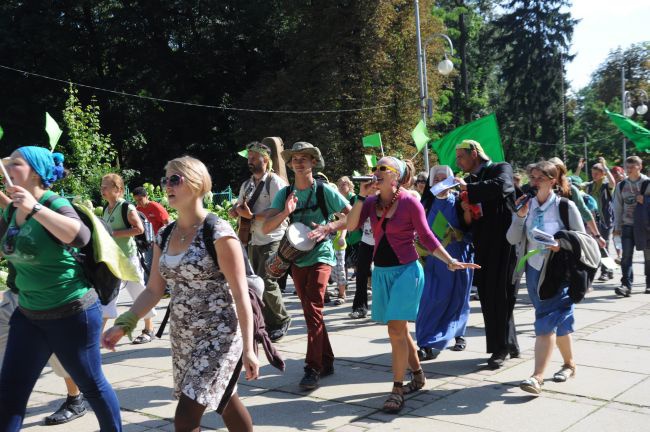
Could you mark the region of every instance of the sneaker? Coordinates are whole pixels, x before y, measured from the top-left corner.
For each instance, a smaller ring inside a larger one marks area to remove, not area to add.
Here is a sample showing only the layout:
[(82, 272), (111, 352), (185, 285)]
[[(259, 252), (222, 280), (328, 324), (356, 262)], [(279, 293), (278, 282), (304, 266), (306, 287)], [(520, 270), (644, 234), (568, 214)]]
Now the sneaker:
[(355, 319), (365, 318), (367, 315), (367, 311), (364, 309), (357, 309), (348, 314), (348, 315), (350, 318)]
[(614, 274), (613, 270), (609, 270), (607, 274), (608, 279), (611, 280), (614, 278)]
[(61, 405), (59, 409), (49, 416), (45, 417), (45, 425), (58, 425), (63, 424), (87, 414), (87, 410), (82, 394), (75, 396), (68, 396), (65, 402)]
[(650, 294), (650, 287), (649, 287), (645, 289), (645, 294)]
[(272, 342), (276, 342), (282, 339), (287, 333), (290, 327), (291, 323), (291, 318), (284, 323), (282, 325), (280, 328), (273, 330), (269, 332), (269, 337)]
[(602, 282), (608, 281), (610, 278), (608, 276), (607, 272), (604, 272), (600, 274), (600, 275), (597, 279), (597, 281)]
[(318, 383), (320, 378), (320, 374), (315, 370), (307, 366), (304, 367), (305, 373), (299, 384), (300, 387), (305, 390), (312, 390), (318, 387)]
[(621, 286), (616, 288), (615, 291), (616, 294), (625, 297), (630, 297), (631, 293), (631, 288), (623, 285)]

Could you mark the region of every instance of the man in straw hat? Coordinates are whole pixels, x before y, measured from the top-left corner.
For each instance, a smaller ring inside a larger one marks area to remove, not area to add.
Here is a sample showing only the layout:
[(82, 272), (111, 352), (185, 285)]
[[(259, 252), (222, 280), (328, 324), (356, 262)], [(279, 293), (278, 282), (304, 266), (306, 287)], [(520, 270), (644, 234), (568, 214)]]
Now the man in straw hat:
[(336, 263), (332, 242), (329, 238), (329, 234), (344, 228), (346, 223), (344, 215), (338, 220), (329, 222), (330, 216), (339, 213), (347, 214), (351, 208), (348, 201), (335, 189), (328, 185), (314, 180), (314, 171), (324, 168), (324, 161), (319, 149), (308, 142), (296, 142), (290, 150), (284, 150), (281, 155), (286, 164), (295, 173), (295, 184), (285, 188), (277, 194), (267, 215), (263, 230), (268, 233), (275, 229), (289, 217), (291, 223), (300, 222), (313, 228), (308, 237), (317, 242), (314, 248), (308, 254), (294, 262), (291, 268), (291, 275), (302, 305), (304, 316), (308, 331), (308, 339), (305, 372), (299, 387), (308, 390), (316, 388), (320, 378), (333, 373), (334, 356), (324, 321), (323, 312), (324, 298), (331, 269)]
[(265, 267), (266, 260), (277, 251), (287, 226), (286, 221), (281, 223), (278, 227), (268, 233), (262, 232), (265, 219), (264, 213), (270, 206), (279, 190), (287, 186), (287, 182), (279, 176), (273, 173), (271, 158), (272, 150), (265, 144), (255, 141), (247, 145), (247, 151), (248, 167), (252, 174), (241, 186), (237, 203), (229, 212), (232, 217), (241, 217), (240, 223), (250, 224), (250, 239), (241, 241), (248, 246), (248, 254), (255, 273), (263, 279), (265, 287), (263, 297), (264, 307), (263, 311), (265, 323), (270, 339), (275, 342), (285, 336), (289, 328), (291, 320), (284, 304), (281, 291), (277, 281), (267, 275)]
[(473, 221), (471, 226), (476, 253), (475, 262), (481, 266), (480, 270), (475, 271), (474, 280), (478, 290), (485, 327), (487, 346), (487, 352), (493, 354), (488, 361), (489, 368), (496, 369), (501, 367), (509, 354), (511, 358), (519, 357), (519, 348), (517, 340), (513, 313), (516, 297), (516, 288), (513, 279), (516, 258), (514, 248), (506, 241), (506, 233), (511, 223), (515, 189), (513, 183), (511, 166), (506, 162), (496, 163), (492, 162), (478, 142), (473, 140), (464, 140), (456, 146), (457, 166), (469, 175), (463, 179), (459, 179), (461, 191), (467, 191), (469, 204), (478, 204), (481, 209), (481, 217)]

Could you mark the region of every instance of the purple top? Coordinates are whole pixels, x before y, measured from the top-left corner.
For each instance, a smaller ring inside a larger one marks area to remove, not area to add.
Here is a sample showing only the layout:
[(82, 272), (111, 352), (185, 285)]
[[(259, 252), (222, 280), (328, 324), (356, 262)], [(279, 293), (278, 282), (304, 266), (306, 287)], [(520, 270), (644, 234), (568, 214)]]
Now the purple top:
[[(399, 195), (397, 209), (386, 225), (386, 234), (388, 242), (399, 259), (400, 264), (407, 264), (419, 258), (414, 245), (414, 232), (417, 232), (421, 244), (428, 250), (432, 252), (439, 247), (440, 243), (428, 226), (424, 210), (419, 201), (411, 194), (404, 192)], [(379, 225), (380, 218), (376, 214), (377, 194), (369, 197), (364, 201), (357, 229), (368, 217), (371, 224), (375, 241), (374, 254), (385, 231)]]

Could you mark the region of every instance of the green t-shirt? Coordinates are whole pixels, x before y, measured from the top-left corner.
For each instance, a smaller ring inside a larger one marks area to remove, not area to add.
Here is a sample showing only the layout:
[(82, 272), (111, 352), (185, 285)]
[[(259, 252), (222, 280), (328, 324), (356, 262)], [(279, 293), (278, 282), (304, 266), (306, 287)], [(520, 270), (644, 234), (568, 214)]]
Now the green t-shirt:
[[(300, 222), (312, 228), (312, 222), (319, 224), (324, 224), (327, 222), (323, 216), (317, 201), (317, 183), (314, 181), (311, 187), (302, 190), (294, 189), (298, 200), (297, 208), (291, 216), (291, 222)], [(328, 238), (315, 246), (313, 250), (303, 257), (297, 260), (294, 264), (300, 267), (307, 267), (318, 263), (322, 263), (334, 266), (336, 261), (331, 239)], [(348, 201), (335, 189), (326, 184), (322, 184), (326, 206), (330, 214), (341, 211), (349, 205)], [(283, 210), (284, 208), (289, 186), (279, 191), (275, 196), (271, 206), (272, 209)], [(297, 211), (301, 209), (306, 209), (302, 211)]]
[[(103, 218), (113, 230), (121, 230), (130, 228), (130, 224), (127, 220), (123, 220), (122, 205), (128, 205), (129, 209), (127, 214), (136, 210), (135, 206), (127, 202), (123, 199), (119, 199), (112, 211), (108, 211), (108, 206), (104, 209)], [(137, 254), (137, 247), (133, 237), (122, 237), (118, 238), (114, 238), (115, 241), (128, 258)]]
[[(13, 252), (4, 255), (7, 260), (12, 263), (16, 271), (16, 286), (19, 291), (19, 305), (30, 310), (46, 310), (56, 308), (83, 297), (91, 287), (84, 275), (80, 265), (69, 252), (48, 233), (43, 226), (33, 218), (28, 219), (21, 227), (17, 227), (15, 222), (16, 214), (15, 211), (10, 222), (6, 220), (7, 214), (3, 215), (8, 226), (7, 231), (0, 241), (3, 253), (11, 248), (7, 243), (13, 244)], [(61, 198), (56, 200), (51, 204), (50, 208), (55, 211), (60, 208), (71, 205), (68, 200)], [(48, 191), (39, 199), (41, 204), (54, 192)]]

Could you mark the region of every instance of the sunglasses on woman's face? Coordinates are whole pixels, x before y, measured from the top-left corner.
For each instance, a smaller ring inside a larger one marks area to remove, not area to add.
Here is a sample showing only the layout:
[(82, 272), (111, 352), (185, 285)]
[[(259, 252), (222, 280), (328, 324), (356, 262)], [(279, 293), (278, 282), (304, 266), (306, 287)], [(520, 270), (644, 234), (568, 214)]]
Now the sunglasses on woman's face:
[(184, 180), (183, 176), (177, 174), (173, 174), (173, 175), (166, 177), (162, 177), (161, 180), (161, 185), (163, 188), (169, 185), (169, 186), (174, 187), (179, 186), (183, 181)]
[(376, 172), (378, 170), (382, 172), (384, 172), (388, 170), (393, 172), (397, 174), (399, 174), (398, 170), (390, 166), (384, 165), (379, 165), (377, 166), (372, 168), (372, 172)]
[(12, 226), (8, 228), (5, 239), (5, 241), (2, 246), (3, 254), (8, 255), (14, 253), (15, 249), (16, 237), (20, 231), (20, 227)]

